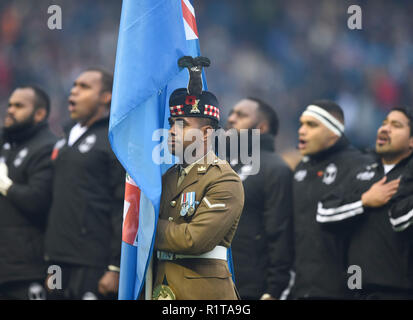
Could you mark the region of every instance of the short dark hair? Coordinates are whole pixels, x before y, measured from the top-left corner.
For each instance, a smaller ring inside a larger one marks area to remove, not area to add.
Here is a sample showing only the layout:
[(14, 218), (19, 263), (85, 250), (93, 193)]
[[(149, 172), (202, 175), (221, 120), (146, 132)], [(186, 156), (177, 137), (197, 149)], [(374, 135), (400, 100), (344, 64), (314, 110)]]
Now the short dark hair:
[[(112, 93), (113, 83), (113, 76), (111, 73), (104, 69), (99, 67), (91, 67), (84, 71), (86, 72), (88, 71), (97, 72), (101, 74), (101, 79), (102, 87), (101, 92), (108, 92)], [(108, 110), (109, 109), (111, 104), (111, 100), (107, 105)]]
[(345, 122), (344, 113), (341, 107), (336, 103), (330, 100), (322, 99), (318, 100), (316, 100), (311, 103), (311, 105), (314, 105), (320, 107), (328, 112), (341, 122), (344, 124)]
[(35, 97), (34, 104), (34, 108), (35, 110), (43, 108), (46, 110), (46, 115), (45, 119), (47, 119), (49, 115), (50, 111), (50, 99), (47, 93), (41, 88), (35, 85), (25, 85), (17, 88), (15, 89), (31, 89), (34, 93)]
[(279, 125), (279, 119), (277, 114), (275, 111), (269, 104), (258, 98), (252, 97), (247, 97), (247, 99), (256, 102), (258, 105), (258, 111), (262, 117), (268, 121), (269, 127), (269, 133), (274, 136), (278, 135)]
[(219, 128), (219, 124), (217, 120), (210, 118), (196, 118), (199, 119), (202, 126), (210, 125), (211, 126), (213, 130), (217, 130)]
[(102, 92), (112, 92), (113, 82), (113, 75), (105, 69), (97, 67), (91, 67), (84, 71), (88, 71), (99, 72), (101, 75), (102, 88)]
[(393, 107), (390, 112), (394, 111), (398, 111), (403, 113), (408, 119), (409, 120), (410, 132), (410, 136), (413, 136), (413, 125), (412, 127), (413, 119), (413, 112), (412, 108), (408, 107)]

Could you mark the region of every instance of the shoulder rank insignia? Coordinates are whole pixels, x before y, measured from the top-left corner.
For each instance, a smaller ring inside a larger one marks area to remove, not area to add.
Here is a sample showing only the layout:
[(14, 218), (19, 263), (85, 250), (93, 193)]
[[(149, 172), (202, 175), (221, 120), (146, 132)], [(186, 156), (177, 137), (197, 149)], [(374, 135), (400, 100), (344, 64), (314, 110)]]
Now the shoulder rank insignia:
[(204, 166), (199, 166), (197, 170), (199, 174), (200, 173), (205, 173), (206, 171), (206, 167)]
[(181, 197), (181, 209), (180, 214), (182, 217), (187, 216), (191, 216), (195, 213), (196, 205), (200, 203), (199, 202), (195, 200), (195, 192), (190, 192), (186, 193), (183, 193)]

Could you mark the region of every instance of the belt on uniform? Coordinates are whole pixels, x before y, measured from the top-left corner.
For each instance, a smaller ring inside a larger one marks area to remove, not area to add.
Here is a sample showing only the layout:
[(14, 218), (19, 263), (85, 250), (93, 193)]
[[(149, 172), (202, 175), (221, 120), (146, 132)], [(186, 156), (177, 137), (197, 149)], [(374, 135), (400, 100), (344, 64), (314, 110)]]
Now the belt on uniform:
[(214, 249), (208, 252), (198, 255), (191, 255), (179, 254), (168, 252), (158, 250), (157, 253), (157, 258), (160, 260), (169, 260), (197, 258), (214, 259), (227, 260), (227, 248), (223, 246), (216, 246)]

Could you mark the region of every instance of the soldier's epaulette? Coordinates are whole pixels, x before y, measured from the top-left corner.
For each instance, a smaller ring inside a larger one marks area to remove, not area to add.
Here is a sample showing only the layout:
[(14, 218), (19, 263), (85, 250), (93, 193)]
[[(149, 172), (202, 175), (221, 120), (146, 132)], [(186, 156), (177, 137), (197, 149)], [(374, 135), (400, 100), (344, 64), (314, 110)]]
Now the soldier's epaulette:
[(225, 165), (225, 162), (227, 161), (224, 161), (216, 157), (208, 164), (200, 164), (197, 166), (197, 170), (198, 174), (204, 174), (210, 170), (211, 168), (216, 167), (220, 169), (222, 172), (223, 167), (221, 166)]
[(225, 169), (230, 166), (228, 162), (225, 160), (221, 159), (217, 157), (216, 157), (213, 162), (212, 165), (217, 167), (222, 171), (224, 169)]

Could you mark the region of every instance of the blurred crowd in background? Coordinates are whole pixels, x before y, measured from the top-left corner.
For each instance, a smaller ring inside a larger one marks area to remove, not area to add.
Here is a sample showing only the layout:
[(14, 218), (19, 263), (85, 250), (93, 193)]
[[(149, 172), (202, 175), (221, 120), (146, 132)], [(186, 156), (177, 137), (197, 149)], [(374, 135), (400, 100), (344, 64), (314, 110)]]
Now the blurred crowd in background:
[[(357, 147), (368, 147), (374, 144), (376, 129), (390, 108), (397, 105), (409, 105), (413, 99), (413, 73), (409, 72), (413, 65), (413, 2), (409, 0), (388, 1), (380, 0), (357, 1), (327, 0), (310, 1), (302, 0), (218, 0), (194, 1), (202, 54), (212, 59), (212, 66), (206, 70), (208, 87), (220, 100), (224, 120), (235, 102), (246, 96), (258, 97), (268, 102), (275, 108), (281, 120), (280, 134), (277, 141), (277, 149), (282, 152), (295, 147), (297, 139), (298, 118), (303, 110), (313, 99), (324, 98), (335, 100), (343, 107), (346, 119), (347, 134)], [(62, 124), (68, 120), (67, 97), (74, 79), (83, 70), (91, 66), (102, 66), (110, 71), (114, 69), (121, 5), (121, 1), (74, 0), (70, 1), (56, 0), (1, 0), (0, 6), (0, 120), (2, 124), (9, 94), (18, 85), (35, 83), (43, 87), (52, 97), (51, 128), (56, 134), (60, 134)], [(62, 7), (63, 21), (62, 30), (49, 30), (47, 26), (48, 15), (47, 10), (52, 3)], [(353, 3), (362, 7), (362, 30), (350, 30), (347, 25), (348, 16), (347, 9)]]

